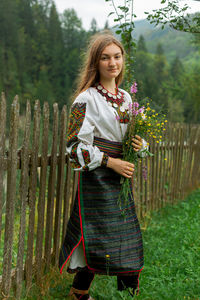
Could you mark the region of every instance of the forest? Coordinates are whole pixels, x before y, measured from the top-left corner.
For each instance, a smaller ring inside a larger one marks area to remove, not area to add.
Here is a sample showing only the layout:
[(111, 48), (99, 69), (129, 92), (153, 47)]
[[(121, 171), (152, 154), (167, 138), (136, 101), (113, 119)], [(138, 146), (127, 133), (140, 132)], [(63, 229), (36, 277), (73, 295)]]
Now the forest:
[[(25, 107), (26, 100), (30, 99), (32, 104), (38, 98), (43, 104), (46, 100), (50, 105), (57, 101), (60, 109), (65, 103), (68, 107), (75, 88), (76, 78), (81, 66), (88, 40), (95, 33), (105, 28), (99, 29), (95, 18), (91, 22), (90, 30), (85, 30), (74, 9), (68, 9), (59, 15), (53, 0), (0, 0), (0, 91), (5, 92), (8, 104), (12, 102), (14, 96), (18, 93), (22, 112)], [(189, 33), (185, 33), (186, 39), (187, 61), (177, 55), (169, 55), (161, 37), (151, 41), (140, 33), (137, 38), (137, 47), (134, 54), (135, 60), (133, 66), (135, 79), (138, 84), (138, 90), (137, 99), (151, 98), (154, 106), (165, 110), (170, 121), (175, 122), (200, 123), (200, 66), (198, 59), (200, 48), (200, 39)], [(195, 41), (195, 51), (191, 51), (188, 41)], [(179, 45), (179, 35), (177, 35), (173, 45)], [(110, 26), (106, 21), (105, 30)], [(182, 48), (184, 49), (184, 42)]]

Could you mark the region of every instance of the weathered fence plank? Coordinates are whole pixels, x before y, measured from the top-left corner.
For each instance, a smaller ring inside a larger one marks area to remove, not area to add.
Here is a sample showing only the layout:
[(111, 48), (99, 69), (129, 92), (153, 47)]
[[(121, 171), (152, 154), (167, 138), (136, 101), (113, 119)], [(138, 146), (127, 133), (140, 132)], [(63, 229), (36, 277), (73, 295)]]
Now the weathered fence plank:
[(61, 221), (62, 219), (61, 214), (62, 204), (64, 185), (64, 173), (66, 144), (65, 140), (66, 134), (66, 125), (67, 121), (66, 116), (67, 116), (66, 111), (66, 106), (64, 106), (61, 114), (60, 127), (61, 128), (60, 133), (59, 157), (58, 166), (58, 173), (56, 199), (55, 219), (54, 230), (54, 243), (53, 247), (54, 261), (55, 265), (58, 265), (59, 252), (60, 246), (60, 239)]
[(37, 186), (37, 163), (39, 150), (40, 132), (40, 119), (41, 115), (40, 108), (40, 104), (38, 100), (37, 100), (34, 107), (34, 118), (33, 139), (31, 155), (30, 178), (30, 182), (29, 197), (28, 201), (29, 207), (29, 218), (28, 233), (27, 252), (25, 268), (26, 274), (26, 281), (27, 289), (31, 288), (32, 283), (33, 269), (33, 257), (34, 237), (35, 215), (36, 192)]
[(45, 204), (46, 185), (47, 181), (47, 177), (48, 157), (48, 153), (49, 121), (49, 107), (48, 103), (44, 103), (43, 112), (43, 125), (42, 144), (41, 165), (40, 179), (40, 183), (39, 196), (37, 209), (38, 219), (37, 227), (36, 248), (36, 271), (37, 269), (36, 278), (36, 279), (38, 283), (41, 279), (42, 271), (43, 263), (42, 265), (43, 249), (44, 227)]
[(0, 107), (0, 247), (1, 245), (1, 238), (2, 222), (2, 218), (3, 200), (3, 193), (4, 189), (3, 186), (4, 182), (3, 182), (5, 170), (4, 172), (4, 165), (5, 147), (5, 142), (6, 124), (6, 101), (5, 96), (2, 92)]
[(72, 184), (71, 167), (69, 159), (69, 157), (67, 157), (67, 159), (66, 164), (67, 162), (66, 175), (64, 191), (64, 200), (63, 217), (62, 235), (62, 242), (63, 244), (64, 240), (66, 232), (68, 220), (69, 220), (70, 206), (71, 188)]
[(53, 113), (53, 136), (52, 140), (51, 159), (50, 172), (49, 176), (48, 189), (48, 201), (47, 205), (46, 226), (45, 247), (45, 258), (46, 268), (48, 269), (50, 265), (51, 261), (52, 236), (53, 230), (53, 218), (54, 208), (55, 188), (56, 178), (57, 156), (57, 152), (58, 130), (58, 106), (56, 102), (53, 107), (54, 112)]
[(10, 291), (11, 283), (12, 254), (13, 242), (14, 217), (15, 202), (16, 188), (17, 163), (18, 132), (19, 116), (19, 108), (18, 97), (16, 96), (14, 100), (11, 108), (10, 127), (10, 132), (9, 147), (7, 163), (8, 168), (7, 175), (7, 186), (6, 209), (5, 229), (4, 240), (4, 244), (3, 267), (2, 291), (4, 296), (8, 296)]
[(22, 284), (24, 267), (23, 264), (24, 253), (25, 241), (26, 219), (26, 208), (28, 192), (29, 180), (29, 168), (26, 166), (29, 166), (30, 161), (29, 150), (30, 134), (31, 118), (31, 111), (30, 102), (27, 102), (26, 111), (26, 118), (24, 138), (23, 145), (21, 151), (21, 170), (20, 193), (21, 208), (20, 213), (20, 226), (19, 235), (18, 252), (16, 269), (15, 282), (15, 293), (16, 299), (20, 299), (21, 293)]

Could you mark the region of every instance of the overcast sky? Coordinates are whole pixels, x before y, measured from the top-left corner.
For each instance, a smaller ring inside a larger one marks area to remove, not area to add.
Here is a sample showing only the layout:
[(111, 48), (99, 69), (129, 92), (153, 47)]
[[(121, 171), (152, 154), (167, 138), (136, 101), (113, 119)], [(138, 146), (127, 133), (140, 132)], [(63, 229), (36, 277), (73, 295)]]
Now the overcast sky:
[[(112, 7), (110, 6), (110, 2), (106, 2), (105, 0), (54, 0), (56, 6), (59, 13), (62, 13), (65, 9), (74, 8), (76, 11), (78, 16), (82, 21), (84, 29), (89, 29), (92, 18), (95, 18), (97, 22), (99, 28), (103, 28), (107, 18), (111, 27), (113, 24), (113, 16), (106, 18), (111, 11), (112, 11)], [(137, 19), (142, 19), (147, 18), (143, 11), (151, 11), (154, 9), (165, 6), (160, 4), (161, 0), (134, 0), (134, 11), (137, 16)], [(191, 12), (200, 11), (200, 2), (196, 1), (189, 0), (187, 1), (180, 1), (183, 3), (187, 3), (191, 8)], [(119, 5), (123, 5), (124, 0), (115, 0), (115, 3)]]

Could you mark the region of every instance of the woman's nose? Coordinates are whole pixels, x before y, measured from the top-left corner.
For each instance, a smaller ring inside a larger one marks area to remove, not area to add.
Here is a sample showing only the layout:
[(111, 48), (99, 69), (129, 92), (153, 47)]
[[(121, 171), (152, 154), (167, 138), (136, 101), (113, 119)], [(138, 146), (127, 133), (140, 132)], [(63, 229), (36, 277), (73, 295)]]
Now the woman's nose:
[(113, 65), (115, 65), (115, 59), (114, 58), (110, 58), (109, 64), (112, 66)]

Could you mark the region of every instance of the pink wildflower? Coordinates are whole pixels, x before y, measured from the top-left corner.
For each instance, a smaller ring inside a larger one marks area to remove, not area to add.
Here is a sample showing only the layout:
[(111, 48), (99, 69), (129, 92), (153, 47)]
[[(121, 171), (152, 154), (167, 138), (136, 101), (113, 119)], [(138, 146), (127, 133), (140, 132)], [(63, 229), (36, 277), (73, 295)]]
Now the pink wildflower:
[(144, 106), (137, 111), (140, 113), (144, 113), (144, 108), (145, 110)]
[(132, 113), (132, 114), (136, 116), (137, 114), (138, 116), (138, 110), (134, 110), (133, 108)]
[(138, 90), (137, 88), (137, 84), (138, 83), (134, 82), (130, 89), (130, 91), (133, 95), (133, 93), (136, 94)]
[(134, 108), (138, 108), (139, 107), (139, 103), (137, 102), (133, 102), (133, 104)]
[(117, 114), (115, 117), (116, 120), (120, 120), (120, 118)]

